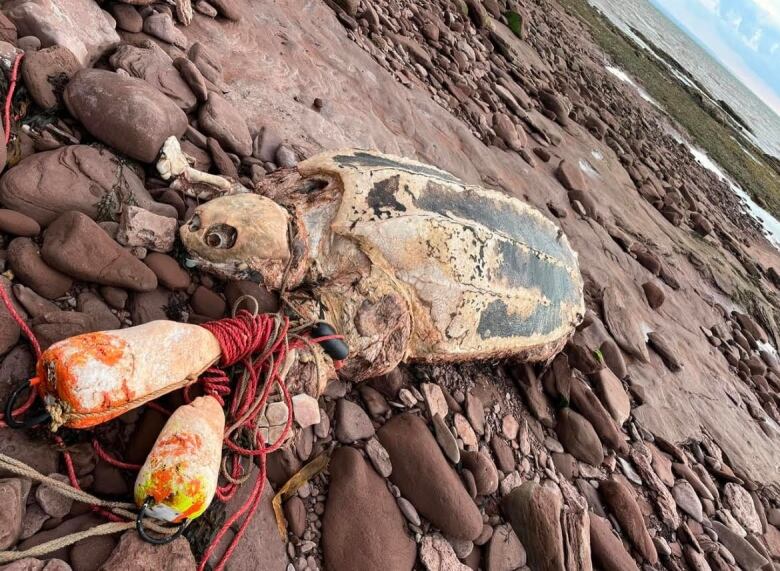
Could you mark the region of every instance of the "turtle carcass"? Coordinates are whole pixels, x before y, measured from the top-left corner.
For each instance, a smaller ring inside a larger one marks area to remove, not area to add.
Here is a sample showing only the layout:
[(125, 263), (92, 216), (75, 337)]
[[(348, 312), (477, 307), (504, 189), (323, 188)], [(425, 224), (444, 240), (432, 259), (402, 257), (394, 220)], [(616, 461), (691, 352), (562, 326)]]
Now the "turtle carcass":
[(411, 160), (360, 150), (342, 150), (316, 155), (292, 169), (283, 169), (265, 177), (254, 193), (233, 194), (216, 198), (198, 207), (189, 222), (181, 228), (181, 236), (192, 260), (204, 269), (231, 279), (252, 279), (273, 290), (284, 290), (291, 308), (306, 319), (329, 321), (345, 337), (351, 352), (340, 374), (358, 381), (385, 373), (402, 361), (450, 362), (508, 357), (545, 362), (562, 348), (584, 315), (583, 286), (576, 255), (561, 230), (538, 210), (508, 195), (464, 183), (440, 169)]

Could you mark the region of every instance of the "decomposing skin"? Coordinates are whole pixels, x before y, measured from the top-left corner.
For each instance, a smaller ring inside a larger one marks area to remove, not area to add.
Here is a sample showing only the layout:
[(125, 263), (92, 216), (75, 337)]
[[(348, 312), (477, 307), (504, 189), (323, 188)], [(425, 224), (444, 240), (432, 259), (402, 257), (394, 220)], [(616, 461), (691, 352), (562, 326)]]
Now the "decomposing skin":
[(140, 507), (148, 498), (152, 504), (147, 510), (150, 515), (161, 520), (178, 523), (184, 520), (197, 518), (207, 509), (215, 494), (220, 467), (225, 421), (223, 409), (215, 399), (209, 396), (196, 398), (191, 404), (177, 408), (165, 424), (136, 479), (134, 494), (136, 504)]
[(546, 361), (563, 347), (584, 313), (583, 290), (576, 255), (557, 226), (531, 206), (501, 193), (465, 184), (449, 174), (426, 164), (372, 152), (345, 150), (322, 154), (265, 178), (257, 193), (221, 196), (197, 208), (189, 224), (181, 228), (181, 238), (195, 264), (225, 277), (254, 279), (272, 289), (304, 292), (289, 299), (303, 318), (328, 320), (346, 339), (351, 353), (340, 373), (347, 379), (361, 380), (387, 372), (401, 361), (462, 361), (512, 356), (531, 361)]
[(51, 428), (55, 430), (64, 425), (70, 428), (89, 428), (117, 417), (129, 410), (157, 397), (196, 380), (200, 374), (220, 358), (221, 354), (219, 343), (211, 333), (199, 326), (166, 321), (154, 321), (131, 328), (84, 334), (69, 338), (54, 344), (42, 354), (37, 366), (38, 391), (52, 419)]

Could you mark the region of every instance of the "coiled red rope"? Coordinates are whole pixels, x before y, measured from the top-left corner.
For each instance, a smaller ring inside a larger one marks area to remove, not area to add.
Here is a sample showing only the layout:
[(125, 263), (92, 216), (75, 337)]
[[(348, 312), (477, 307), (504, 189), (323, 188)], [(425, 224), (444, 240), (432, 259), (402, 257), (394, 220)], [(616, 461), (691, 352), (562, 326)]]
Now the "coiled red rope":
[[(239, 509), (228, 518), (217, 532), (203, 555), (198, 570), (203, 571), (226, 534), (235, 523), (242, 520), (238, 530), (213, 570), (222, 571), (242, 539), (262, 499), (267, 476), (267, 455), (281, 447), (289, 435), (294, 417), (292, 399), (281, 373), (291, 351), (302, 349), (313, 343), (343, 338), (337, 335), (311, 339), (292, 333), (289, 318), (278, 314), (254, 314), (242, 309), (233, 317), (201, 325), (215, 336), (220, 346), (222, 355), (218, 366), (209, 369), (198, 379), (203, 391), (217, 399), (226, 410), (225, 452), (223, 458), (223, 475), (227, 482), (218, 488), (216, 494), (220, 501), (227, 502), (235, 495), (240, 486), (249, 476), (249, 469), (243, 467), (242, 458), (255, 462), (259, 469), (249, 496)], [(276, 387), (288, 409), (286, 422), (279, 437), (271, 445), (265, 442), (259, 423), (270, 396)], [(6, 290), (0, 286), (0, 296), (7, 310), (32, 345), (38, 360), (42, 353), (34, 334), (16, 310)], [(96, 438), (92, 442), (97, 457), (118, 468), (138, 471), (140, 466), (118, 460), (105, 451)], [(54, 437), (61, 449), (71, 485), (80, 489), (72, 458), (60, 436)], [(14, 416), (21, 414), (31, 407), (35, 399), (35, 392), (31, 390), (31, 395), (24, 404), (13, 412)], [(93, 510), (113, 521), (118, 521), (117, 516), (94, 505)], [(155, 403), (148, 404), (167, 415), (166, 410)], [(224, 369), (239, 366), (229, 376)], [(189, 390), (185, 389), (185, 399), (189, 401)], [(230, 394), (229, 406), (225, 401)]]

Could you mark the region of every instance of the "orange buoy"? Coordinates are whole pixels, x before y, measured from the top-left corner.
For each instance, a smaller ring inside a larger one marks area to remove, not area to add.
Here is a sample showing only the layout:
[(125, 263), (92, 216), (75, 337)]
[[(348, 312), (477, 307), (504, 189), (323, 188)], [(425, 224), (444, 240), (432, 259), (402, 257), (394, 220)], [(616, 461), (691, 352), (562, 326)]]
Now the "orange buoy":
[(54, 344), (42, 354), (37, 365), (37, 389), (51, 418), (51, 429), (56, 430), (61, 426), (72, 428), (88, 428), (107, 421), (160, 396), (195, 381), (199, 375), (220, 358), (220, 347), (215, 336), (200, 326), (161, 320), (125, 329), (84, 334), (69, 338)]
[(224, 432), (225, 416), (220, 404), (211, 395), (196, 398), (191, 404), (178, 408), (167, 421), (138, 475), (135, 484), (134, 497), (137, 505), (144, 508), (147, 514), (164, 521), (179, 523), (199, 517), (207, 508), (215, 495), (219, 473)]

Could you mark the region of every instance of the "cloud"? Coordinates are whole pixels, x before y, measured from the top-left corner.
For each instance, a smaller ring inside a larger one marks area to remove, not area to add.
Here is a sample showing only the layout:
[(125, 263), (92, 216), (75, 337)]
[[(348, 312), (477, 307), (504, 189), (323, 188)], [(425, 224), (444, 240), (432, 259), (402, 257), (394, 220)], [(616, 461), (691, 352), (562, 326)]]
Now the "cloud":
[(780, 50), (780, 43), (774, 43), (771, 47), (769, 51), (770, 54), (773, 55)]
[[(698, 0), (705, 8), (714, 13), (719, 13), (720, 9), (720, 0)], [(771, 2), (772, 0), (768, 0)]]
[(752, 50), (758, 53), (760, 46), (760, 42), (763, 36), (763, 28), (759, 28), (749, 37), (742, 37), (746, 45)]
[(773, 26), (780, 27), (780, 3), (776, 0), (750, 0), (763, 14), (770, 22)]

